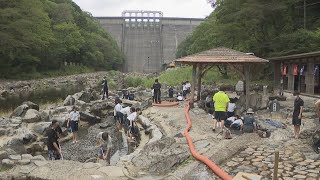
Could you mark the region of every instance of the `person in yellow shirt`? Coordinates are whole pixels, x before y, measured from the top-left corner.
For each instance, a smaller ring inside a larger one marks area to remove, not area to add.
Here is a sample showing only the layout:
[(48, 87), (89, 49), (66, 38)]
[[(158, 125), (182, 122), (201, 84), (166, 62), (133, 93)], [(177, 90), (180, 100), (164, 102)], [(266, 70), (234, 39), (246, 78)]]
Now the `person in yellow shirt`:
[(224, 91), (225, 91), (225, 89), (224, 87), (220, 87), (220, 91), (216, 93), (213, 97), (215, 113), (215, 115), (213, 131), (215, 131), (217, 125), (217, 121), (220, 122), (221, 122), (221, 127), (223, 132), (224, 124), (224, 120), (226, 120), (227, 116), (226, 112), (227, 110), (228, 102), (229, 104), (230, 100), (228, 96)]

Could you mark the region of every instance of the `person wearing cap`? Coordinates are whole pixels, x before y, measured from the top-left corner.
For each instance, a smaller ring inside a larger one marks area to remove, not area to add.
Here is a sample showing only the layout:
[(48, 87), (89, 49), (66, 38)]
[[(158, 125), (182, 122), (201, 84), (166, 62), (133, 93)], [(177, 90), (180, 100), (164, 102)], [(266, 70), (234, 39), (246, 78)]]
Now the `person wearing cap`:
[(297, 91), (296, 90), (293, 94), (294, 98), (295, 98), (294, 103), (294, 108), (292, 118), (292, 123), (294, 126), (294, 138), (299, 138), (300, 134), (300, 130), (302, 115), (303, 110), (304, 102), (300, 97), (300, 93)]
[(244, 116), (243, 126), (241, 130), (242, 132), (249, 133), (253, 133), (256, 129), (256, 122), (254, 116), (253, 117), (254, 112), (252, 108), (249, 108), (247, 111), (245, 118)]

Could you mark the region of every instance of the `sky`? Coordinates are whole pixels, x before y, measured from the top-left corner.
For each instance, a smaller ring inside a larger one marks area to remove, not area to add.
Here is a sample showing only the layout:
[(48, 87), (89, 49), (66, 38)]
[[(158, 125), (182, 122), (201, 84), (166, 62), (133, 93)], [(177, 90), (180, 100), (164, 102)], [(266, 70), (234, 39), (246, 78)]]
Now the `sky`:
[(211, 6), (207, 2), (207, 0), (72, 0), (80, 6), (82, 10), (89, 12), (95, 17), (100, 16), (121, 16), (122, 11), (127, 10), (147, 10), (162, 11), (164, 17), (175, 17), (198, 18), (204, 18), (210, 14), (213, 10)]

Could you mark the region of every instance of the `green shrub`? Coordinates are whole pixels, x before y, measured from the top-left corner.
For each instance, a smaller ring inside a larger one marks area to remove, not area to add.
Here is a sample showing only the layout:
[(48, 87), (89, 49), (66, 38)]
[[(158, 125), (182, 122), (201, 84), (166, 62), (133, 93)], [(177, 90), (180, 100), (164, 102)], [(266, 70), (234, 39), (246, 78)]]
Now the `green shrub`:
[(133, 87), (144, 86), (144, 81), (145, 83), (146, 78), (142, 77), (139, 77), (129, 76), (125, 78), (125, 86), (129, 87)]

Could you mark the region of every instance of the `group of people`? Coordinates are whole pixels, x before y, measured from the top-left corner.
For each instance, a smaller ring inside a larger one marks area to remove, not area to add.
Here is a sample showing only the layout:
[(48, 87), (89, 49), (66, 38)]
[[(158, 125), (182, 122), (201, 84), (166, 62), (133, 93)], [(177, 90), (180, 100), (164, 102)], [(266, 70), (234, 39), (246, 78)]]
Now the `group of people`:
[(120, 136), (123, 131), (124, 130), (127, 135), (128, 142), (130, 143), (135, 142), (133, 143), (139, 144), (140, 139), (140, 135), (139, 128), (137, 125), (138, 118), (141, 113), (141, 109), (127, 106), (128, 107), (124, 107), (121, 105), (122, 101), (118, 98), (115, 100), (114, 117), (114, 118), (116, 122), (118, 130)]

